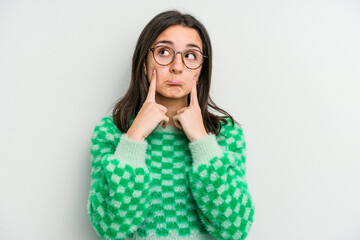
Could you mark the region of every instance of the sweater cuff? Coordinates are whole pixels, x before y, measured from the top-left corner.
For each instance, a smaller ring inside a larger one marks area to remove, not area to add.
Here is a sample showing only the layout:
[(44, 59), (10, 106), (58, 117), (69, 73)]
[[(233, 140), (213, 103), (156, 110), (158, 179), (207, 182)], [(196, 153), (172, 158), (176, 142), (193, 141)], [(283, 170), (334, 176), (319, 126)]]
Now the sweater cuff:
[(218, 143), (214, 134), (207, 134), (209, 135), (199, 140), (192, 142), (189, 143), (189, 148), (191, 152), (193, 160), (193, 166), (197, 166), (203, 164), (207, 164), (215, 157), (221, 157), (223, 153), (222, 149), (221, 148)]
[(146, 166), (145, 159), (146, 151), (148, 143), (145, 141), (136, 141), (132, 139), (125, 133), (124, 132), (121, 136), (115, 152), (114, 155), (119, 161), (134, 167), (135, 168), (142, 167), (140, 168), (145, 168)]

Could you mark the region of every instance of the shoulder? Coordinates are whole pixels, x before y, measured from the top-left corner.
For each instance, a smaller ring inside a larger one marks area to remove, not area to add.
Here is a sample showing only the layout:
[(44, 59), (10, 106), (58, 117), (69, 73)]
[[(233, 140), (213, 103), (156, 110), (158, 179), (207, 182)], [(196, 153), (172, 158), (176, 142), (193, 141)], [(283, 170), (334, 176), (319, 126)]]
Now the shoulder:
[(226, 123), (220, 123), (221, 127), (220, 133), (217, 137), (217, 139), (220, 145), (226, 146), (232, 148), (240, 148), (245, 147), (245, 140), (243, 128), (241, 125), (236, 122), (233, 123), (230, 118), (226, 117), (222, 117), (226, 120)]
[(92, 138), (96, 138), (100, 137), (109, 139), (110, 140), (120, 136), (122, 134), (121, 133), (118, 129), (115, 124), (112, 116), (106, 116), (102, 118), (96, 123), (93, 131)]
[(94, 131), (112, 131), (114, 127), (115, 124), (114, 123), (112, 116), (106, 116), (102, 118), (95, 124)]
[(230, 137), (236, 135), (243, 135), (243, 127), (235, 121), (233, 123), (229, 117), (222, 117), (227, 121), (224, 123), (220, 123), (221, 127), (220, 133), (226, 136)]

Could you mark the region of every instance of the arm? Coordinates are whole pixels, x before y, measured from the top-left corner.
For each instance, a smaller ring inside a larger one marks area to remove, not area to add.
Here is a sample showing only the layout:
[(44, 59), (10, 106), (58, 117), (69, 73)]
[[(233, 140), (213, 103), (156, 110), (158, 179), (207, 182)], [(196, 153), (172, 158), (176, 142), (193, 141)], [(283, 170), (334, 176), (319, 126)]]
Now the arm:
[(92, 163), (90, 192), (88, 202), (88, 213), (92, 224), (99, 236), (105, 239), (121, 239), (131, 236), (142, 222), (148, 211), (149, 203), (148, 191), (149, 192), (150, 175), (145, 163), (145, 155), (147, 144), (145, 141), (135, 141), (119, 131), (120, 136), (118, 145), (115, 140), (119, 135), (115, 133), (116, 126), (112, 123), (110, 119), (104, 118), (96, 125), (91, 138), (92, 143), (90, 152)]
[(255, 208), (246, 182), (246, 168), (245, 164), (246, 152), (246, 145), (242, 130), (238, 125), (232, 126), (225, 125), (225, 132), (226, 138), (217, 142), (215, 135), (211, 134), (204, 138), (189, 144), (193, 159), (193, 165), (189, 171), (190, 186), (195, 200), (198, 206), (198, 214), (208, 232), (218, 239), (245, 239), (252, 225)]

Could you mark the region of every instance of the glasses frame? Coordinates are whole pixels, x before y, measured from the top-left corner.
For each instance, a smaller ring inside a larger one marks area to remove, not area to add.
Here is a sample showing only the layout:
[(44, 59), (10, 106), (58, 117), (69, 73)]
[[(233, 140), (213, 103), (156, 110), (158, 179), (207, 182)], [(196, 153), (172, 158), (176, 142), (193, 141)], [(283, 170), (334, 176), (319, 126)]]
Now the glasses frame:
[[(158, 63), (155, 57), (155, 53), (154, 52), (155, 48), (161, 47), (165, 47), (163, 45), (152, 48), (149, 48), (148, 51), (151, 51), (153, 56), (154, 61), (158, 64), (162, 66), (167, 66), (174, 62), (175, 59), (178, 53), (181, 53), (181, 56), (182, 62), (188, 69), (193, 70), (200, 68), (203, 65), (204, 61), (207, 57), (204, 53), (197, 49), (188, 49), (184, 51), (175, 51), (172, 47), (166, 46), (167, 47), (173, 50), (174, 54), (173, 59), (167, 64), (162, 64)], [(203, 56), (201, 64), (199, 66), (195, 68), (191, 68), (186, 65), (184, 61), (184, 53), (190, 50), (194, 50), (200, 52), (202, 55)]]

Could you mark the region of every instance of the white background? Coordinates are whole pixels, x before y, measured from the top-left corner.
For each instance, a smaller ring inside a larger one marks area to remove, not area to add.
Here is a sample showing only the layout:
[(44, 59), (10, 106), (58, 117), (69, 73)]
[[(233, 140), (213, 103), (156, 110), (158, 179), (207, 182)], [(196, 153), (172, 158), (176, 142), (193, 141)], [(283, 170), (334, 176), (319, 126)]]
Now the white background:
[(65, 1), (33, 1), (0, 0), (0, 95), (1, 99), (0, 204), (0, 239), (89, 240), (98, 238), (88, 219), (86, 208), (90, 179), (90, 138), (95, 125), (102, 117), (110, 115), (113, 105), (127, 90), (130, 78), (131, 57), (139, 34), (148, 21), (161, 11), (175, 8), (193, 14), (207, 27), (212, 41), (214, 53), (214, 65), (211, 95), (217, 104), (232, 114), (243, 126), (247, 144), (247, 179), (256, 208), (255, 219), (248, 240), (337, 239), (360, 239), (360, 178), (359, 174), (360, 162), (360, 96), (360, 2), (345, 0), (309, 0), (197, 1), (126, 1), (69, 0)]

